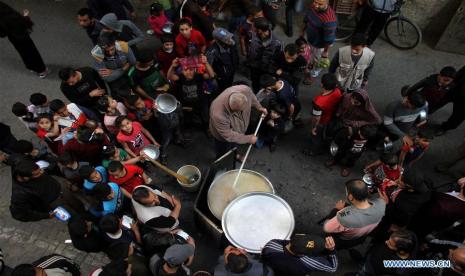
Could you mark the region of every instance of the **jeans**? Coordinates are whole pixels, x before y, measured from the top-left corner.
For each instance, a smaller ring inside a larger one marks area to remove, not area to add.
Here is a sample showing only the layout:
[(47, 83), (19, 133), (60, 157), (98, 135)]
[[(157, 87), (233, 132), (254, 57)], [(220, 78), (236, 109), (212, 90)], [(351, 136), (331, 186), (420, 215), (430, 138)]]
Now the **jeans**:
[[(356, 28), (355, 33), (361, 33), (365, 34), (368, 29), (367, 45), (371, 45), (376, 39), (379, 36), (391, 14), (389, 13), (382, 13), (378, 12), (367, 6), (363, 11), (359, 22)], [(371, 29), (368, 30), (369, 26)], [(371, 23), (371, 27), (370, 26)]]

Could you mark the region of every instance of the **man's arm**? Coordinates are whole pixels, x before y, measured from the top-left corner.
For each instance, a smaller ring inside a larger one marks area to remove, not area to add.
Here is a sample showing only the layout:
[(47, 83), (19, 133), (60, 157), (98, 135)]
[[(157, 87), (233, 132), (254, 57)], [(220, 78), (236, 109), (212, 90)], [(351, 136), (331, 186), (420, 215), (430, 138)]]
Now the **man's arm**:
[(138, 43), (144, 39), (144, 34), (135, 24), (128, 20), (129, 21), (123, 21), (125, 22), (124, 24), (130, 28), (136, 37), (132, 39), (127, 42), (129, 46), (131, 46)]
[(19, 221), (28, 222), (33, 221), (37, 221), (50, 218), (50, 213), (38, 211), (32, 208), (29, 204), (31, 199), (25, 196), (21, 195), (17, 195), (13, 198), (12, 196), (10, 207), (9, 207), (12, 217)]
[(364, 84), (366, 84), (368, 82), (369, 76), (374, 66), (374, 57), (373, 57), (368, 67), (365, 69), (364, 74), (363, 81), (364, 79)]
[(316, 135), (317, 133), (317, 128), (319, 124), (321, 117), (323, 113), (322, 109), (314, 102), (313, 104), (312, 117), (311, 131), (313, 135)]
[(394, 120), (394, 111), (397, 104), (398, 103), (390, 103), (386, 108), (384, 116), (383, 121), (384, 126), (388, 129), (389, 132), (400, 137), (404, 137), (406, 134), (401, 130), (399, 128), (395, 123)]

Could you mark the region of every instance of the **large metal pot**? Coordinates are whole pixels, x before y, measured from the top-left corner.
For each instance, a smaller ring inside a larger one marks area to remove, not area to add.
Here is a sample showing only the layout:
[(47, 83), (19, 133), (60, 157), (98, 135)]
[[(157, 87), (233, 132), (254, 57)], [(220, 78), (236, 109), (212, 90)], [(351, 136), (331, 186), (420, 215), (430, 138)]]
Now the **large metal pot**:
[(272, 239), (289, 239), (294, 229), (295, 223), (293, 211), (287, 202), (278, 196), (273, 194), (260, 192), (246, 193), (232, 201), (224, 211), (222, 219), (222, 227), (226, 237), (234, 246), (245, 249), (248, 253), (260, 253), (265, 244)]
[(218, 176), (213, 182), (208, 190), (207, 199), (208, 206), (213, 215), (218, 219), (221, 220), (224, 209), (228, 206), (229, 203), (239, 196), (251, 192), (266, 192), (274, 194), (275, 191), (270, 181), (260, 173), (250, 170), (243, 169), (237, 183), (235, 188), (232, 187), (234, 181), (238, 170), (234, 170), (228, 171)]

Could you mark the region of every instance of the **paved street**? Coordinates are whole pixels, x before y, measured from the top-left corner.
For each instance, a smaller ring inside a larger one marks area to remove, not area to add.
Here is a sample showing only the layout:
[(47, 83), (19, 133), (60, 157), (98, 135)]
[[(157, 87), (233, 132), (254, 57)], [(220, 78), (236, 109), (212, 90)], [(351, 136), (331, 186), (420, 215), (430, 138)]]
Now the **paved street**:
[[(32, 36), (46, 63), (53, 72), (44, 81), (25, 69), (17, 53), (7, 39), (0, 39), (0, 92), (2, 96), (0, 103), (0, 121), (10, 125), (17, 138), (32, 139), (33, 135), (11, 114), (11, 105), (17, 101), (27, 103), (31, 92), (42, 92), (50, 99), (63, 97), (59, 89), (58, 70), (65, 66), (78, 67), (92, 65), (92, 59), (90, 55), (91, 43), (83, 30), (78, 26), (75, 14), (85, 1), (67, 0), (60, 1), (46, 0), (7, 0), (5, 2), (20, 10), (27, 8), (31, 10), (31, 17), (35, 24)], [(346, 180), (339, 175), (340, 170), (336, 167), (332, 170), (325, 168), (324, 163), (328, 156), (310, 158), (301, 154), (301, 149), (307, 146), (309, 134), (308, 124), (311, 110), (311, 100), (319, 91), (319, 85), (301, 86), (300, 90), (305, 126), (290, 133), (280, 139), (276, 152), (270, 153), (267, 148), (253, 151), (245, 167), (260, 172), (269, 178), (279, 195), (285, 199), (292, 206), (296, 221), (296, 232), (315, 232), (322, 231), (316, 222), (330, 210), (338, 199), (342, 199), (345, 195), (343, 186)], [(24, 223), (13, 220), (8, 209), (10, 199), (11, 183), (10, 169), (4, 166), (0, 171), (0, 246), (3, 250), (6, 264), (13, 266), (23, 262), (30, 262), (44, 255), (55, 252), (72, 258), (81, 264), (83, 276), (106, 261), (104, 254), (85, 254), (76, 250), (69, 244), (65, 244), (65, 240), (69, 239), (65, 224), (54, 220), (31, 223)], [(430, 74), (437, 72), (445, 65), (452, 65), (458, 68), (465, 64), (465, 56), (435, 51), (425, 45), (421, 45), (414, 50), (400, 51), (387, 44), (383, 39), (378, 39), (372, 48), (376, 53), (375, 64), (368, 87), (369, 94), (381, 114), (387, 103), (400, 97), (400, 88)], [(185, 229), (196, 238), (198, 246), (194, 268), (212, 268), (217, 258), (217, 253), (209, 241), (209, 237), (196, 232), (193, 220), (193, 202), (195, 195), (184, 193), (174, 180), (158, 172), (156, 176), (165, 189), (179, 196), (183, 203), (181, 222)], [(194, 132), (193, 142), (186, 152), (174, 146), (169, 149), (169, 167), (177, 168), (184, 164), (195, 164), (204, 170), (214, 158), (213, 141), (208, 141), (204, 134)], [(430, 150), (418, 166), (430, 174), (435, 163), (453, 152), (453, 147), (463, 139), (464, 129), (463, 124), (460, 128), (434, 140)], [(361, 166), (377, 157), (368, 152), (360, 161), (349, 178), (361, 176)], [(337, 274), (353, 269), (346, 252), (339, 252), (340, 260), (340, 269)], [(451, 113), (451, 105), (433, 114), (431, 121), (438, 124)], [(450, 180), (440, 175), (431, 175), (437, 185)], [(282, 29), (278, 27), (278, 35), (283, 38)], [(141, 19), (140, 26), (145, 30), (145, 22)], [(332, 52), (342, 45), (336, 44)], [(292, 41), (286, 38), (285, 42)]]

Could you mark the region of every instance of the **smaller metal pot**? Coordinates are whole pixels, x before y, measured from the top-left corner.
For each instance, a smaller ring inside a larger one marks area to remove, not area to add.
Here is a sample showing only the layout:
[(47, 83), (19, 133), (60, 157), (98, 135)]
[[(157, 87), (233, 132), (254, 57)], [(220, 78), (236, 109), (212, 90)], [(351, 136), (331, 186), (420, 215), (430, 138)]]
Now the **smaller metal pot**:
[(165, 114), (168, 114), (173, 112), (176, 110), (178, 103), (177, 99), (172, 95), (167, 93), (158, 95), (154, 102), (156, 103), (158, 112)]
[(363, 181), (369, 189), (373, 188), (374, 184), (373, 178), (371, 174), (369, 173), (367, 173), (363, 175), (362, 179)]

